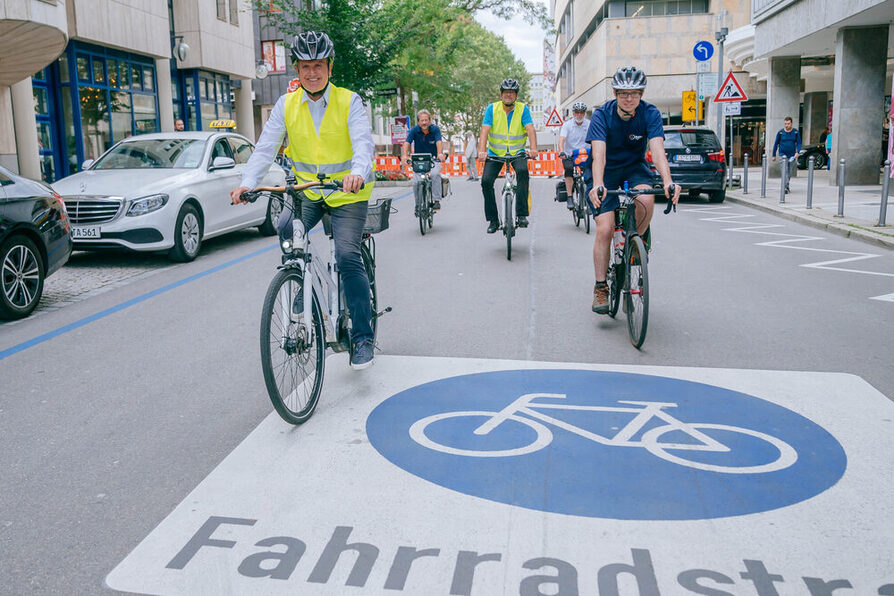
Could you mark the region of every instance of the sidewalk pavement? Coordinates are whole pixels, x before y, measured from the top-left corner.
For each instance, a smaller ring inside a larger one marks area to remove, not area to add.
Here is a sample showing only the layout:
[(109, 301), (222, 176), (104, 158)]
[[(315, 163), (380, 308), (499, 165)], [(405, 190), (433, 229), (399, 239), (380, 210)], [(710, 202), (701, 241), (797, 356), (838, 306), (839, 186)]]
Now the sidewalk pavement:
[[(726, 201), (743, 204), (795, 221), (826, 230), (843, 236), (857, 239), (894, 250), (894, 196), (889, 196), (885, 227), (878, 227), (881, 201), (882, 184), (863, 186), (849, 186), (845, 188), (844, 205), (844, 217), (838, 217), (838, 187), (829, 185), (830, 175), (829, 170), (815, 170), (811, 209), (806, 209), (807, 193), (807, 170), (800, 170), (790, 183), (791, 192), (785, 195), (785, 204), (779, 204), (780, 178), (768, 178), (766, 185), (766, 197), (761, 199), (761, 167), (749, 167), (747, 195), (741, 187), (727, 190)], [(739, 167), (734, 169), (734, 175), (743, 175), (743, 169)], [(894, 179), (890, 185), (889, 195), (894, 194)]]

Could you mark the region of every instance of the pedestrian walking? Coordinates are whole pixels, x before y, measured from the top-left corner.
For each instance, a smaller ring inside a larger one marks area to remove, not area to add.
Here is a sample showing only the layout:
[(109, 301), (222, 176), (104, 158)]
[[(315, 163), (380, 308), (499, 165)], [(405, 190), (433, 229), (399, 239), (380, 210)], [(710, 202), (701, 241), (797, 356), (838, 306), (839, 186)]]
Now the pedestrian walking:
[(472, 132), (468, 132), (466, 135), (466, 141), (464, 154), (467, 170), (469, 174), (468, 180), (478, 181), (477, 168), (477, 142)]
[(786, 159), (788, 169), (788, 173), (785, 190), (786, 194), (790, 191), (789, 182), (793, 174), (796, 167), (798, 155), (802, 148), (801, 136), (798, 130), (793, 128), (793, 119), (788, 115), (784, 120), (784, 127), (778, 131), (774, 143), (772, 153), (772, 160), (776, 161), (777, 149), (779, 154)]

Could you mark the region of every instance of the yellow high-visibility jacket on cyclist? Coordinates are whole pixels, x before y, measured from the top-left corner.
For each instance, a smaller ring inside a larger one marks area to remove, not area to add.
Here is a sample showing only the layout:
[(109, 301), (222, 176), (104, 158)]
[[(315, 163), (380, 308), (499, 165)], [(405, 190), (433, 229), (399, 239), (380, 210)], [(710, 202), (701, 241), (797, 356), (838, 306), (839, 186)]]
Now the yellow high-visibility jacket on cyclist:
[(488, 135), (487, 146), (489, 150), (498, 156), (513, 155), (524, 149), (527, 133), (522, 121), (522, 116), (526, 107), (524, 103), (516, 101), (511, 122), (508, 119), (501, 100), (492, 104), (493, 122)]
[[(284, 117), (289, 143), (286, 153), (293, 163), (293, 169), (299, 183), (317, 180), (317, 173), (325, 173), (329, 178), (341, 179), (350, 174), (353, 153), (348, 124), (348, 120), (353, 92), (329, 83), (329, 99), (318, 133), (306, 101), (302, 101), (304, 94), (303, 88), (285, 96)], [(326, 195), (325, 200), (328, 205), (335, 207), (342, 205), (369, 200), (374, 184), (374, 174), (371, 174), (363, 189), (354, 194), (337, 191)], [(319, 200), (324, 196), (309, 189), (303, 192), (310, 200)], [(376, 168), (373, 162), (372, 171)]]

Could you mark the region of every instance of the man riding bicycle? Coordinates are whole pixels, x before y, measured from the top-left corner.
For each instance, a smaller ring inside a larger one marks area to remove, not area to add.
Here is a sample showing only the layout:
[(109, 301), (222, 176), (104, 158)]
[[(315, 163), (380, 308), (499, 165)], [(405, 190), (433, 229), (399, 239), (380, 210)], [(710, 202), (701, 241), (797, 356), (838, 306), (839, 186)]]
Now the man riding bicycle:
[[(244, 167), (241, 185), (230, 192), (233, 204), (241, 203), (242, 193), (255, 187), (270, 165), (285, 136), (290, 139), (285, 154), (291, 159), (298, 184), (317, 180), (318, 173), (342, 181), (342, 189), (325, 196), (307, 189), (301, 202), (301, 217), (306, 230), (312, 230), (327, 210), (331, 217), (336, 261), (344, 283), (345, 298), (352, 322), (351, 340), (354, 346), (350, 367), (360, 370), (373, 364), (374, 346), (369, 282), (361, 256), (362, 235), (374, 182), (374, 146), (369, 119), (359, 96), (352, 91), (330, 84), (334, 54), (333, 42), (325, 33), (310, 31), (294, 37), (290, 50), (292, 62), (301, 81), (301, 88), (295, 92), (280, 96), (264, 127), (254, 152)], [(285, 209), (280, 221), (280, 235), (291, 238), (293, 214)], [(294, 309), (300, 310), (303, 306), (302, 298), (296, 297)]]
[[(406, 140), (402, 145), (402, 162), (410, 165), (409, 153), (424, 153), (432, 155), (433, 161), (430, 173), (432, 184), (432, 194), (433, 208), (436, 210), (440, 209), (440, 201), (442, 194), (441, 171), (441, 163), (435, 159), (446, 159), (440, 128), (435, 125), (431, 124), (431, 114), (426, 110), (420, 110), (417, 114), (417, 125), (410, 129)], [(422, 199), (422, 175), (414, 172), (413, 183), (415, 198), (416, 217), (418, 217)]]
[[(609, 299), (606, 278), (610, 255), (611, 240), (614, 230), (614, 212), (620, 204), (617, 196), (605, 196), (605, 189), (618, 189), (625, 181), (634, 189), (652, 189), (652, 175), (645, 158), (646, 149), (650, 149), (653, 162), (661, 177), (666, 197), (675, 204), (679, 201), (680, 187), (676, 184), (671, 196), (672, 181), (664, 147), (664, 134), (661, 114), (655, 106), (641, 100), (646, 84), (646, 74), (634, 66), (626, 66), (618, 69), (612, 80), (615, 99), (607, 102), (593, 112), (586, 141), (591, 144), (592, 181), (588, 181), (589, 196), (597, 230), (593, 251), (595, 278), (592, 311), (606, 315), (609, 311)], [(636, 214), (637, 230), (649, 246), (649, 238), (647, 232), (654, 208), (654, 198), (648, 194), (636, 197)]]
[(590, 122), (586, 117), (587, 103), (577, 102), (572, 105), (573, 118), (567, 121), (562, 125), (558, 142), (558, 156), (561, 160), (564, 171), (564, 177), (567, 194), (567, 206), (569, 210), (574, 209), (574, 202), (572, 190), (573, 182), (573, 174), (575, 163), (574, 152), (586, 151), (588, 144), (586, 140)]
[[(503, 165), (501, 161), (486, 158), (490, 156), (519, 156), (510, 162), (517, 175), (516, 214), (519, 227), (527, 227), (529, 175), (527, 167), (527, 158), (536, 158), (537, 152), (536, 133), (529, 108), (523, 102), (517, 102), (520, 85), (515, 79), (507, 78), (500, 84), (501, 100), (489, 105), (485, 111), (479, 138), (478, 151), (479, 160), (484, 161), (482, 176), (482, 187), (484, 199), (485, 216), (489, 223), (487, 234), (495, 233), (500, 227), (499, 217), (494, 190), (494, 184)], [(525, 142), (530, 137), (531, 148), (527, 157), (524, 154)], [(504, 214), (506, 218), (512, 214)]]

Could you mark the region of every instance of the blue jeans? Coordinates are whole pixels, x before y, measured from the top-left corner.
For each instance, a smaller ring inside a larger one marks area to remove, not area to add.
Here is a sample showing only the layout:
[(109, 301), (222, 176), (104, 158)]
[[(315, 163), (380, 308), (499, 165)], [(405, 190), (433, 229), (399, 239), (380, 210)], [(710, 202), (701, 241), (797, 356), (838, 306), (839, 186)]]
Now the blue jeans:
[[(331, 215), (332, 231), (335, 244), (335, 258), (343, 283), (345, 298), (351, 318), (352, 327), (351, 340), (354, 344), (367, 339), (374, 339), (371, 323), (372, 317), (369, 286), (369, 280), (363, 264), (361, 253), (362, 233), (366, 220), (368, 205), (365, 201), (335, 207), (326, 208)], [(301, 214), (305, 229), (309, 232), (323, 218), (325, 203), (321, 201), (313, 201), (301, 199)], [(292, 213), (287, 209), (283, 211), (279, 225), (280, 237), (292, 237)]]

